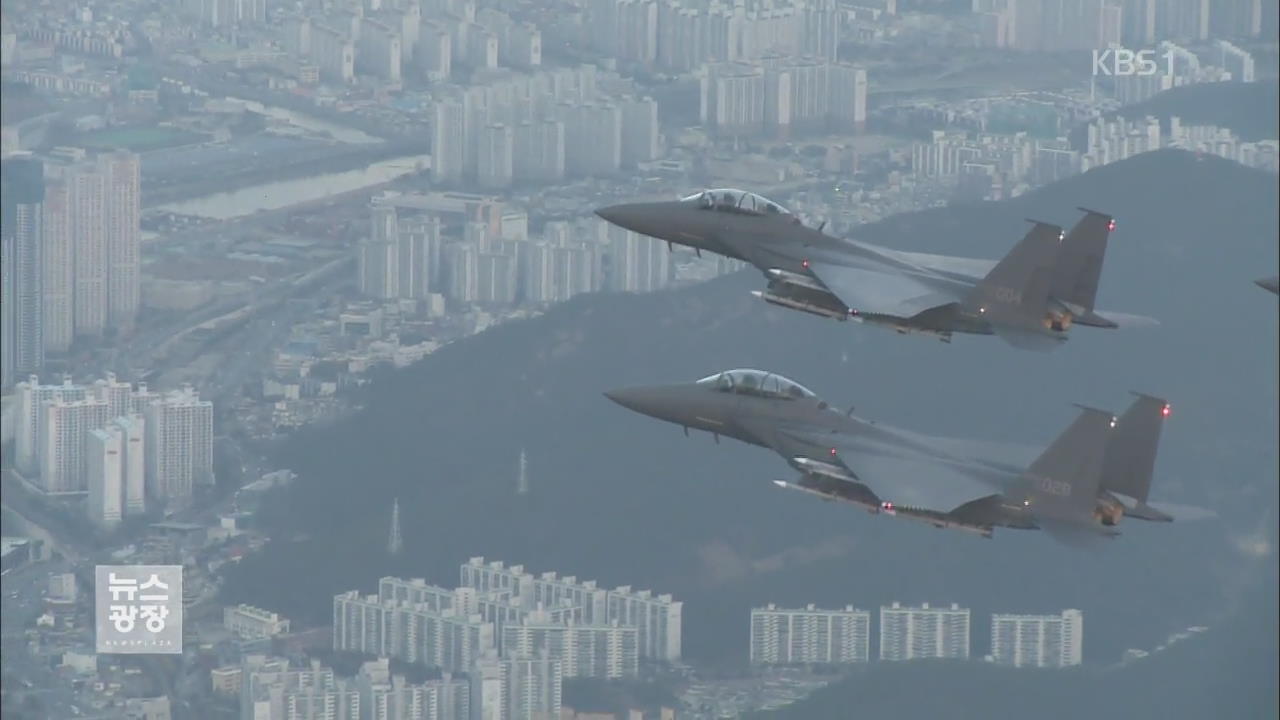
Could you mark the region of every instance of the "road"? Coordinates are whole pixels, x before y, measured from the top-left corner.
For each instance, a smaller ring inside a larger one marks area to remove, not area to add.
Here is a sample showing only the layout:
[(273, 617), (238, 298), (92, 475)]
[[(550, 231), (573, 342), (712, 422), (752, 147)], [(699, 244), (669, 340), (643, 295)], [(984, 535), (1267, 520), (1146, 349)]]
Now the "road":
[(5, 705), (27, 710), (23, 717), (70, 718), (76, 716), (72, 708), (80, 703), (75, 693), (50, 665), (31, 655), (26, 634), (27, 629), (34, 627), (36, 619), (43, 613), (43, 597), (51, 575), (70, 571), (72, 566), (65, 562), (44, 562), (17, 568), (5, 575), (0, 583), (3, 596), (0, 600), (0, 652), (3, 656)]

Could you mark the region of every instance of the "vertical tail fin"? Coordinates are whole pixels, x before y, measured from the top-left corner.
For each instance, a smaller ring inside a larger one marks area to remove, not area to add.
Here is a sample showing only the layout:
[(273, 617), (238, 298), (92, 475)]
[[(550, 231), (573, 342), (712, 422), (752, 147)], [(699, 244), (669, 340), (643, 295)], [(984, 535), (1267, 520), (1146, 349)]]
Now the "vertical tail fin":
[(1085, 208), (1077, 208), (1086, 213), (1069, 231), (1061, 244), (1053, 279), (1051, 294), (1054, 298), (1081, 309), (1086, 313), (1093, 310), (1110, 232), (1115, 228), (1112, 216)]
[(970, 309), (982, 315), (994, 324), (1003, 324), (1021, 326), (1038, 325), (1046, 307), (1053, 283), (1053, 269), (1063, 235), (1062, 227), (1032, 220), (1034, 225), (1023, 238), (987, 275), (971, 292), (965, 303)]
[(1091, 523), (1101, 487), (1104, 456), (1111, 433), (1118, 422), (1113, 414), (1107, 411), (1080, 406), (1083, 411), (1031, 465), (1021, 478), (1021, 489), (1014, 497), (1039, 520)]
[(1133, 509), (1126, 508), (1126, 513), (1142, 519), (1167, 521), (1173, 518), (1148, 506), (1147, 501), (1153, 478), (1154, 466), (1163, 422), (1170, 412), (1170, 406), (1162, 399), (1134, 392), (1136, 398), (1127, 411), (1118, 419), (1117, 426), (1108, 444), (1105, 454), (1102, 473), (1102, 486), (1104, 490), (1128, 496), (1137, 503)]

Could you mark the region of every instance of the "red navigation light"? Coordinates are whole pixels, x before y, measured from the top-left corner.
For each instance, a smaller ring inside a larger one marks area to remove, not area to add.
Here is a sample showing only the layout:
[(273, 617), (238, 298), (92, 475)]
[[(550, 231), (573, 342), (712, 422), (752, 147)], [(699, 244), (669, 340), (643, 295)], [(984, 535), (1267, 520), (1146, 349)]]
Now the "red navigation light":
[(892, 502), (887, 501), (882, 503), (882, 509), (888, 512), (893, 512), (894, 506)]
[(1171, 413), (1171, 407), (1169, 404), (1165, 404), (1162, 408), (1161, 413), (1163, 417), (1168, 417)]
[(837, 454), (837, 450), (834, 446), (828, 450), (830, 451), (829, 452), (830, 456), (834, 458)]
[(801, 264), (804, 269), (808, 269), (810, 267), (810, 263), (808, 259), (804, 259)]
[(1108, 227), (1108, 231), (1114, 231), (1116, 227), (1116, 220), (1113, 218), (1109, 220)]

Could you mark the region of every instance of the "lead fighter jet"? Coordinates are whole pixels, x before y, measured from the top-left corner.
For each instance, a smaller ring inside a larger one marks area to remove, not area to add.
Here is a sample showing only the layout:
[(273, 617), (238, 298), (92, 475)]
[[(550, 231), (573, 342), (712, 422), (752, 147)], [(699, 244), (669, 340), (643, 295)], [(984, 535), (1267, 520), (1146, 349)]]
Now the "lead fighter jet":
[(901, 333), (923, 333), (950, 343), (952, 333), (996, 334), (1015, 347), (1048, 350), (1065, 340), (1072, 323), (1109, 329), (1125, 324), (1155, 324), (1150, 318), (1095, 311), (1094, 304), (1109, 233), (1116, 227), (1112, 216), (1081, 208), (1087, 214), (1067, 234), (1057, 225), (1035, 221), (1027, 235), (999, 262), (900, 251), (857, 240), (835, 238), (803, 224), (780, 205), (752, 192), (715, 188), (675, 201), (615, 205), (595, 211), (605, 221), (644, 235), (749, 262), (766, 275), (767, 289), (753, 293), (772, 304), (832, 318), (890, 327)]
[(1174, 519), (1147, 503), (1162, 422), (1171, 410), (1164, 400), (1141, 394), (1121, 417), (1089, 407), (1038, 456), (1025, 462), (1022, 450), (1011, 446), (928, 436), (872, 422), (832, 408), (803, 386), (779, 375), (759, 370), (740, 369), (718, 373), (693, 383), (629, 388), (605, 392), (606, 397), (631, 410), (678, 425), (728, 437), (775, 451), (800, 473), (799, 479), (773, 481), (779, 487), (859, 506), (870, 512), (917, 520), (939, 527), (967, 530), (990, 538), (994, 528), (1044, 529), (1065, 542), (1119, 534), (1114, 528), (1123, 515), (1156, 522)]

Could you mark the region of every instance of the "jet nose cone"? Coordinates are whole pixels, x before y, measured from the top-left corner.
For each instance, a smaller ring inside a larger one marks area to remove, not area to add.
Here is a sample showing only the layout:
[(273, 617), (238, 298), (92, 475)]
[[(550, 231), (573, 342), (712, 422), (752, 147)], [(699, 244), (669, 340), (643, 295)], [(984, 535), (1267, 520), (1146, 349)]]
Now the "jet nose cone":
[(610, 223), (622, 227), (629, 228), (630, 224), (634, 224), (635, 214), (631, 205), (627, 204), (620, 204), (600, 208), (595, 210), (595, 214)]
[(627, 203), (604, 207), (595, 210), (595, 214), (612, 224), (630, 231), (653, 237), (659, 237), (664, 233), (658, 218), (670, 217), (670, 207), (665, 203)]
[(616, 389), (604, 393), (610, 400), (627, 409), (650, 417), (666, 421), (686, 423), (690, 408), (690, 401), (685, 388), (678, 386), (647, 386)]
[(625, 408), (638, 412), (649, 414), (645, 409), (645, 393), (643, 388), (624, 388), (607, 391), (604, 394), (608, 399)]

